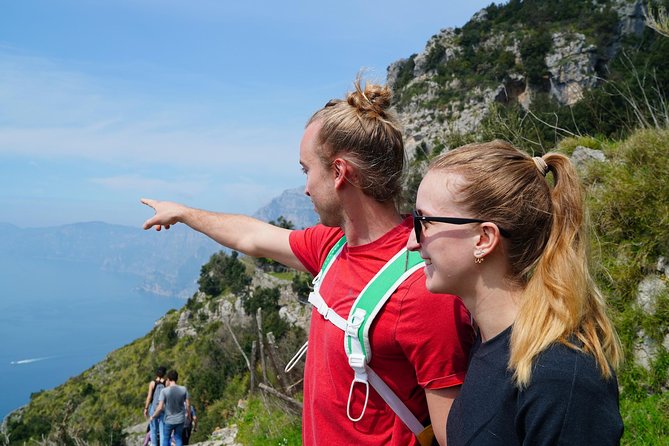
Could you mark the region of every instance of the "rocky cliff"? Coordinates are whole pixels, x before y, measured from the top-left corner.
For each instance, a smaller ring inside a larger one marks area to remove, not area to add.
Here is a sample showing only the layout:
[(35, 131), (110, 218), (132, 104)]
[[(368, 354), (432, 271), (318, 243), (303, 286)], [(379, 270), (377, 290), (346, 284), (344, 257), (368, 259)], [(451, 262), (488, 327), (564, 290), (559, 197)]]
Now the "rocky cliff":
[(545, 92), (560, 105), (573, 105), (581, 99), (585, 92), (597, 86), (607, 77), (607, 65), (621, 50), (624, 41), (630, 36), (640, 36), (644, 29), (644, 18), (641, 0), (588, 1), (513, 1), (501, 6), (493, 4), (477, 13), (463, 28), (447, 28), (432, 37), (421, 52), (391, 64), (388, 69), (388, 83), (394, 88), (397, 108), (405, 127), (406, 143), (410, 155), (420, 143), (429, 151), (453, 134), (465, 134), (475, 130), (493, 103), (517, 103), (527, 110), (537, 94)]

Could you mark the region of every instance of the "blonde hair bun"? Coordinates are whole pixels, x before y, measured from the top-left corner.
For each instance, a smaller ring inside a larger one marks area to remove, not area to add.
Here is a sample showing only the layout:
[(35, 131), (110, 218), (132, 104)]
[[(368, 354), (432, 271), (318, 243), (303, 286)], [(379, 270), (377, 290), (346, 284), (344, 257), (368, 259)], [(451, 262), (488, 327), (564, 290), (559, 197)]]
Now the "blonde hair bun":
[(373, 115), (383, 117), (386, 115), (385, 110), (390, 107), (392, 96), (391, 90), (386, 86), (375, 84), (366, 83), (363, 88), (360, 82), (355, 82), (355, 91), (351, 92), (347, 95), (347, 100), (348, 104), (355, 108), (361, 113), (367, 115)]

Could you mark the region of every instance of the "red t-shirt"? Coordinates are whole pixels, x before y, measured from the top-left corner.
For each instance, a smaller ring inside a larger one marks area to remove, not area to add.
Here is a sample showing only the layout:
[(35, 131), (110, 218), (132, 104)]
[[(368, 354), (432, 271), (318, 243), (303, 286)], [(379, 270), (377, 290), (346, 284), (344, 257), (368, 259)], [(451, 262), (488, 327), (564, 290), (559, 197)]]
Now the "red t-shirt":
[[(437, 389), (460, 385), (464, 380), (469, 348), (473, 339), (470, 317), (460, 299), (454, 296), (431, 294), (426, 290), (424, 273), (422, 269), (409, 277), (394, 293), (374, 320), (370, 337), (372, 357), (369, 365), (421, 421), (428, 421), (429, 415), (423, 388)], [(362, 419), (354, 423), (347, 418), (347, 405), (349, 390), (354, 374), (348, 362), (344, 347), (344, 333), (313, 309), (312, 314), (304, 382), (303, 445), (418, 445), (412, 433), (370, 385), (368, 406)], [(389, 259), (405, 246), (413, 223), (408, 219), (371, 244), (353, 247), (345, 246), (330, 268), (320, 288), (321, 295), (335, 312), (346, 319), (357, 295)], [(318, 273), (330, 249), (344, 235), (340, 229), (319, 226), (291, 232), (290, 240), (292, 251), (306, 268), (314, 275)], [(365, 397), (364, 386), (357, 384), (352, 395), (351, 415), (356, 418), (361, 412)]]

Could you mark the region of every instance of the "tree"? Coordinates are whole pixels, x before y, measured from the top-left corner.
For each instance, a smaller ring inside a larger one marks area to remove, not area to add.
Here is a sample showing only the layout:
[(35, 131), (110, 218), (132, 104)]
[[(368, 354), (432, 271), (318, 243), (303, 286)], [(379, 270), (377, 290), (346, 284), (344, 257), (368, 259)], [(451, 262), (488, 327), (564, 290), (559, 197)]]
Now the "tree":
[[(257, 258), (255, 261), (256, 265), (260, 268), (265, 272), (283, 272), (287, 271), (287, 267), (278, 262), (271, 259), (265, 258)], [(286, 219), (282, 216), (279, 216), (277, 221), (271, 220), (268, 223), (279, 227), (291, 230), (294, 229), (294, 225), (291, 221)]]
[(239, 295), (245, 295), (251, 282), (251, 277), (246, 272), (246, 267), (238, 258), (238, 254), (235, 250), (228, 256), (222, 251), (213, 255), (207, 264), (203, 265), (198, 283), (201, 291), (212, 296), (217, 296), (227, 291)]

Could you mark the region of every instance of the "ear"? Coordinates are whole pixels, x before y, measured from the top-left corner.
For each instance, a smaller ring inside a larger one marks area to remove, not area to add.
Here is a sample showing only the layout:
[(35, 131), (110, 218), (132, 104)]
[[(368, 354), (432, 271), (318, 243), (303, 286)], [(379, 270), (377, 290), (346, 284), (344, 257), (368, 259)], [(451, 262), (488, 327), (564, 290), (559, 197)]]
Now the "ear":
[(334, 181), (336, 189), (343, 187), (346, 182), (347, 176), (350, 176), (350, 172), (351, 168), (350, 164), (343, 158), (335, 158), (332, 164), (334, 175), (335, 173)]
[(501, 242), (501, 235), (498, 228), (495, 224), (489, 222), (481, 223), (477, 242), (475, 246), (475, 256), (483, 258), (495, 250)]

